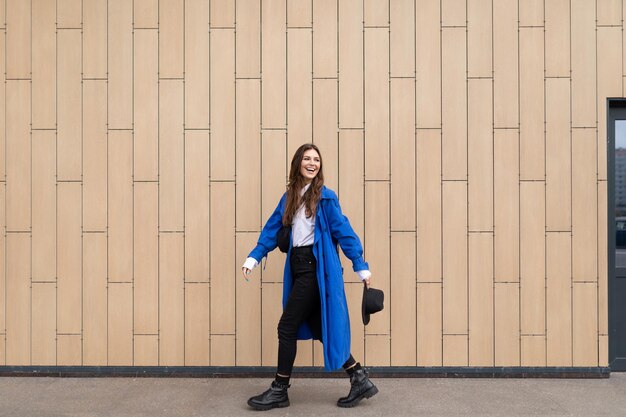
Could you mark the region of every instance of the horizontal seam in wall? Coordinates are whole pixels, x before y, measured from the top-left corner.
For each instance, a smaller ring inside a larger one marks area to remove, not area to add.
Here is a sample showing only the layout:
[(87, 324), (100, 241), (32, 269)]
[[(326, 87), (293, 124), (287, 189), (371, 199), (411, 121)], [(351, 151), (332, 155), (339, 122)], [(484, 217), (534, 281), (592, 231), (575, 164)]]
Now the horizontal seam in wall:
[(227, 27), (213, 26), (209, 26), (209, 33), (212, 30), (235, 30), (235, 27)]
[(494, 126), (493, 129), (498, 130), (518, 130), (519, 128), (519, 126), (511, 127), (507, 127), (503, 126), (499, 127)]
[(33, 79), (31, 78), (5, 78), (5, 81), (30, 81)]
[(443, 128), (439, 127), (416, 127), (415, 131), (420, 130), (440, 130)]
[[(35, 131), (56, 131), (57, 129), (56, 127), (46, 128), (36, 128), (34, 127), (30, 130)], [(110, 128), (109, 130), (111, 130)]]
[(366, 25), (365, 24), (364, 29), (390, 29), (390, 27), (389, 25), (385, 26), (369, 25), (370, 26)]
[(34, 284), (57, 284), (57, 281), (48, 281), (32, 280), (31, 283)]
[(184, 233), (184, 230), (160, 230), (157, 232), (162, 233), (166, 233), (173, 234), (180, 233)]
[(287, 26), (287, 29), (307, 29), (311, 30), (314, 28), (311, 26)]
[(599, 24), (595, 26), (599, 28), (601, 27), (610, 28), (622, 28), (622, 25), (606, 24)]
[(313, 80), (337, 80), (340, 78), (336, 77), (313, 77)]
[(82, 179), (57, 179), (57, 183), (82, 183)]
[(112, 128), (108, 127), (108, 130), (111, 131), (131, 131), (131, 133), (134, 129), (133, 127), (129, 128)]
[(31, 232), (31, 230), (6, 230), (6, 233), (22, 234), (26, 233), (30, 234)]
[(185, 80), (184, 77), (159, 77), (158, 80), (161, 81), (183, 81)]
[(135, 282), (131, 281), (114, 281), (108, 280), (106, 281), (110, 284), (132, 284)]
[(260, 80), (263, 78), (259, 77), (235, 77), (235, 80)]
[(82, 336), (82, 334), (80, 333), (56, 333), (57, 336)]
[(466, 29), (467, 27), (467, 25), (442, 25), (441, 28), (444, 29), (450, 29), (461, 28)]
[(81, 79), (84, 81), (108, 81), (108, 78), (104, 77), (85, 77)]
[(205, 131), (210, 132), (210, 128), (208, 127), (186, 127), (186, 125), (183, 129), (183, 130), (196, 131)]
[(209, 181), (213, 183), (233, 183), (233, 184), (237, 181), (233, 180), (227, 180), (213, 179), (209, 178)]
[(469, 333), (442, 333), (443, 336), (469, 336)]
[(157, 333), (134, 333), (133, 336), (159, 336), (159, 334)]
[(547, 233), (570, 233), (573, 231), (569, 230), (546, 230)]
[(105, 230), (84, 230), (81, 232), (91, 234), (100, 234), (107, 233), (107, 231)]
[(518, 27), (521, 29), (542, 29), (545, 27), (542, 25), (519, 25)]
[(393, 233), (416, 233), (417, 231), (416, 229), (410, 230), (402, 230), (390, 229), (390, 232)]
[(184, 283), (187, 284), (200, 284), (209, 285), (210, 283), (210, 281), (189, 281), (185, 280)]
[(548, 336), (544, 333), (545, 334), (537, 334), (531, 333), (527, 334), (523, 333), (520, 335), (523, 337), (545, 337)]
[(493, 234), (494, 232), (494, 230), (468, 230), (468, 233), (483, 234)]

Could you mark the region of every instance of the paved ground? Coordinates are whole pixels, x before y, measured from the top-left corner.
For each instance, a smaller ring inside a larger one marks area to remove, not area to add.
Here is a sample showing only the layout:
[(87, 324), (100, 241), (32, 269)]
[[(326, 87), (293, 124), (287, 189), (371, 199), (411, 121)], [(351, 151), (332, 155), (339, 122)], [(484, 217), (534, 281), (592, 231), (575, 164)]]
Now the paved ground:
[(381, 393), (352, 409), (340, 409), (334, 405), (337, 398), (348, 392), (348, 379), (320, 379), (294, 378), (289, 392), (291, 407), (263, 412), (254, 412), (247, 407), (246, 399), (265, 390), (270, 382), (265, 379), (135, 378), (72, 378), (24, 377), (0, 378), (0, 417), (50, 417), (65, 416), (80, 417), (109, 416), (183, 417), (194, 416), (360, 416), (457, 416), (461, 415), (516, 416), (542, 415), (557, 416), (626, 416), (626, 373), (613, 373), (609, 379), (481, 379), (477, 378), (455, 379), (391, 379), (383, 378), (373, 379)]

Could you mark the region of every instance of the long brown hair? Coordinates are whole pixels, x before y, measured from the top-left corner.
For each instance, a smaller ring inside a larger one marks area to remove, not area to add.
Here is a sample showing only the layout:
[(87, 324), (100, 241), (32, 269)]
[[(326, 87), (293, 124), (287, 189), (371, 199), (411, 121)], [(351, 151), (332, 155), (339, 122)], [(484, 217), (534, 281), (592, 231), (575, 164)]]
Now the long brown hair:
[[(282, 221), (283, 225), (291, 225), (295, 214), (302, 203), (304, 203), (307, 217), (311, 217), (315, 212), (317, 204), (321, 197), (321, 192), (324, 181), (322, 156), (317, 146), (311, 143), (307, 143), (299, 147), (296, 151), (292, 159), (287, 187), (286, 206)], [(309, 188), (302, 197), (299, 195), (306, 183), (304, 178), (300, 173), (300, 169), (304, 153), (311, 149), (315, 150), (318, 154), (320, 159), (320, 167), (317, 175), (313, 178)]]

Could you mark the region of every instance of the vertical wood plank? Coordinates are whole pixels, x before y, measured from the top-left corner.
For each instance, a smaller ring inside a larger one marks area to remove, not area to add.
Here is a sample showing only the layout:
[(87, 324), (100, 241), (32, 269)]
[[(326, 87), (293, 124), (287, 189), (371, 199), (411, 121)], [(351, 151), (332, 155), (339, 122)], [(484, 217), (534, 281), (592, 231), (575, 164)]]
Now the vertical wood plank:
[(34, 0), (32, 4), (32, 14), (31, 18), (32, 26), (32, 128), (56, 128), (56, 36), (55, 19), (56, 15), (55, 2), (43, 0)]
[(100, 366), (108, 364), (108, 324), (109, 292), (107, 280), (107, 237), (101, 233), (86, 233), (83, 238), (83, 294), (83, 336), (82, 349), (83, 365), (88, 366)]
[(208, 283), (185, 283), (185, 366), (209, 366), (209, 295), (210, 289)]
[(518, 98), (519, 94), (518, 39), (518, 13), (517, 0), (500, 0), (493, 3), (493, 49), (494, 105), (494, 127), (518, 127), (519, 119), (518, 114), (519, 110)]
[(159, 12), (158, 4), (158, 0), (134, 0), (133, 3), (134, 28), (158, 28), (158, 10)]
[(338, 84), (336, 79), (313, 79), (313, 141), (321, 151), (323, 160), (323, 168), (326, 186), (336, 191), (338, 190), (339, 176), (338, 155), (339, 151), (338, 136), (338, 99), (337, 88)]
[(417, 308), (417, 366), (441, 366), (443, 362), (442, 354), (443, 350), (443, 338), (442, 333), (443, 329), (442, 314), (442, 283), (427, 283), (417, 282), (417, 296), (416, 300)]
[(442, 164), (443, 168), (442, 175), (443, 180), (467, 180), (467, 117), (463, 117), (467, 112), (466, 48), (466, 32), (464, 28), (443, 28), (442, 33), (442, 122), (442, 150), (443, 157)]
[(546, 332), (547, 366), (572, 366), (572, 293), (571, 270), (571, 233), (554, 233), (548, 232), (546, 240), (546, 273), (547, 277), (546, 286)]
[(184, 206), (185, 210), (185, 281), (207, 282), (209, 277), (209, 259), (210, 255), (209, 244), (209, 133), (204, 131), (185, 131), (185, 181), (185, 202)]
[(108, 281), (129, 282), (133, 280), (133, 197), (132, 164), (133, 160), (132, 147), (132, 131), (109, 131), (108, 160), (109, 165), (108, 174), (108, 192), (109, 198), (107, 215), (109, 220), (108, 235)]
[[(597, 229), (598, 233), (597, 237), (598, 241), (598, 331), (600, 335), (608, 334), (608, 277), (608, 233), (606, 225), (608, 224), (607, 216), (609, 212), (607, 208), (608, 200), (607, 190), (608, 186), (607, 181), (598, 181), (598, 216)], [(608, 351), (605, 353), (608, 355)]]
[(415, 100), (414, 88), (415, 84), (413, 79), (392, 79), (391, 84), (391, 173), (391, 213), (391, 230), (416, 230), (416, 165)]
[(212, 335), (211, 338), (210, 362), (212, 366), (235, 366), (235, 335)]
[(387, 180), (390, 174), (389, 159), (389, 114), (390, 110), (389, 85), (389, 60), (385, 57), (389, 57), (389, 33), (386, 28), (365, 29), (365, 69), (364, 73), (365, 81), (365, 171), (366, 179)]
[(557, 76), (570, 77), (570, 0), (553, 0), (545, 3), (545, 75), (548, 77)]
[(235, 17), (235, 0), (212, 0), (210, 3), (210, 14), (211, 18), (210, 25), (213, 27), (234, 27)]
[(81, 33), (77, 30), (58, 30), (57, 37), (57, 150), (57, 180), (82, 180), (82, 83), (81, 76), (82, 66)]
[(235, 175), (235, 75), (234, 30), (218, 30), (211, 33), (210, 54), (211, 67), (210, 98), (211, 148), (210, 152), (211, 158), (211, 178), (217, 180), (233, 180)]
[(237, 3), (236, 18), (237, 23), (236, 40), (236, 73), (237, 77), (241, 77), (260, 78), (260, 72), (261, 32), (261, 3), (253, 0), (246, 1)]
[(262, 96), (262, 128), (286, 128), (286, 82), (287, 66), (286, 57), (287, 53), (286, 16), (286, 0), (267, 0), (262, 2), (262, 8), (261, 12), (262, 18), (261, 28), (262, 34), (261, 46)]
[(442, 282), (442, 207), (441, 198), (442, 194), (441, 171), (441, 130), (417, 130), (417, 220), (417, 281), (422, 282)]
[(354, 155), (363, 155), (364, 149), (364, 136), (362, 131), (348, 130), (339, 131), (339, 195), (342, 211), (350, 220), (351, 225), (358, 236), (364, 237), (365, 224), (364, 203), (365, 193), (364, 172), (364, 162), (362, 157), (354, 157)]
[(469, 0), (467, 4), (467, 41), (468, 77), (493, 77), (493, 70), (492, 66), (493, 60), (493, 41), (492, 37), (493, 27), (492, 17), (493, 15), (492, 0)]
[(571, 27), (576, 29), (571, 31), (571, 44), (577, 46), (571, 50), (571, 72), (572, 82), (571, 86), (572, 104), (572, 127), (596, 127), (596, 113), (595, 109), (596, 103), (596, 35), (595, 21), (596, 17), (595, 3), (583, 0), (571, 0)]
[(134, 335), (134, 366), (158, 366), (158, 335)]
[(184, 339), (185, 335), (184, 310), (185, 305), (184, 292), (184, 244), (183, 235), (179, 233), (159, 233), (159, 311), (158, 315), (159, 323), (159, 366), (184, 366)]
[(443, 334), (443, 366), (468, 366), (468, 335), (449, 335)]
[(185, 118), (185, 128), (201, 128), (205, 129), (209, 127), (209, 33), (208, 29), (209, 11), (209, 2), (198, 0), (186, 0), (184, 6), (185, 13), (184, 36), (184, 76), (185, 80), (184, 85), (185, 90), (184, 94), (185, 102), (184, 112)]
[(520, 26), (543, 26), (544, 22), (544, 0), (526, 0), (519, 3), (519, 21)]
[(366, 27), (370, 27), (377, 26), (375, 27), (389, 26), (389, 18), (390, 0), (363, 0), (364, 18), (364, 23)]
[(417, 310), (416, 305), (416, 283), (415, 279), (416, 261), (414, 255), (416, 251), (416, 236), (414, 232), (409, 233), (391, 232), (391, 265), (390, 298), (395, 305), (402, 306), (402, 309), (391, 309), (391, 366), (416, 366), (416, 360), (417, 356), (416, 347)]
[(109, 0), (108, 5), (108, 65), (107, 69), (108, 83), (108, 127), (114, 129), (131, 129), (133, 125), (133, 25), (133, 3), (125, 0)]
[(494, 289), (494, 307), (495, 324), (494, 329), (495, 347), (494, 362), (495, 366), (520, 366), (520, 329), (519, 324), (520, 314), (519, 291), (519, 283), (506, 283), (496, 282)]
[[(3, 231), (0, 235), (0, 333), (4, 335), (6, 332), (6, 275), (6, 224), (5, 219), (6, 183), (0, 182), (0, 229)], [(2, 358), (5, 358), (5, 347), (4, 340), (0, 340), (0, 350), (2, 350)], [(0, 364), (5, 364), (4, 359), (0, 359)]]
[(622, 24), (621, 15), (622, 17), (622, 1), (618, 0), (598, 0), (596, 4), (597, 14), (596, 18), (598, 26), (603, 25), (610, 25), (621, 26)]
[(82, 5), (83, 35), (83, 54), (84, 58), (82, 68), (83, 78), (88, 79), (96, 78), (103, 79), (107, 78), (107, 53), (108, 49), (107, 34), (107, 25), (108, 15), (107, 2), (96, 0), (84, 0)]
[(313, 77), (338, 77), (338, 17), (337, 15), (338, 11), (337, 0), (317, 0), (313, 2)]
[(183, 58), (184, 50), (184, 0), (160, 0), (158, 8), (159, 12), (159, 78), (182, 78), (184, 70), (184, 62)]
[(288, 155), (292, 155), (301, 144), (312, 142), (312, 127), (313, 123), (312, 108), (312, 34), (310, 29), (288, 29), (287, 34), (287, 123)]
[(609, 344), (608, 335), (601, 335), (603, 334), (599, 335), (599, 344), (598, 342), (599, 348), (598, 356), (599, 358), (598, 365), (601, 366), (608, 366), (608, 356)]
[(107, 82), (103, 80), (84, 80), (83, 85), (83, 210), (83, 230), (88, 231), (105, 231), (107, 227), (107, 205), (102, 203), (107, 201), (107, 147), (108, 139), (106, 111), (107, 107)]
[(339, 88), (339, 128), (362, 128), (364, 124), (364, 102), (363, 85), (364, 81), (363, 46), (363, 9), (361, 0), (348, 0), (339, 2)]
[(82, 347), (82, 343), (81, 335), (57, 335), (57, 366), (76, 366), (86, 364), (83, 362)]
[(443, 27), (450, 26), (465, 26), (467, 17), (466, 14), (466, 0), (441, 0), (441, 12), (442, 16), (441, 23)]
[(573, 290), (572, 306), (573, 316), (573, 366), (598, 366), (598, 349), (597, 314), (597, 288), (596, 283), (573, 283)]
[(521, 366), (538, 367), (546, 366), (546, 335), (521, 335)]
[[(363, 289), (363, 283), (349, 280), (353, 282), (347, 282), (345, 286), (346, 295), (350, 320), (351, 340), (350, 348), (353, 356), (357, 361), (365, 358), (365, 326), (363, 326), (361, 309)], [(323, 366), (323, 357), (322, 361), (318, 363)]]
[(31, 253), (31, 236), (26, 233), (8, 233), (6, 239), (6, 359), (6, 365), (31, 365), (31, 295), (30, 263)]
[(5, 129), (0, 129), (0, 178), (7, 179), (5, 178), (6, 172), (5, 168), (6, 148), (6, 62), (5, 58), (6, 44), (6, 31), (0, 31), (0, 125), (5, 127)]
[(56, 365), (56, 285), (53, 283), (32, 283), (32, 312), (31, 335), (31, 349), (32, 365)]
[(161, 80), (159, 84), (159, 231), (182, 231), (184, 226), (184, 155), (183, 80)]
[(134, 120), (134, 180), (157, 180), (158, 176), (159, 100), (158, 64), (158, 33), (155, 29), (134, 31), (134, 59), (133, 90), (134, 104), (133, 110)]
[(312, 19), (311, 8), (312, 10), (312, 0), (289, 0), (287, 10), (287, 23), (289, 27), (311, 27)]
[(271, 283), (263, 281), (261, 291), (261, 312), (263, 319), (261, 322), (261, 351), (262, 349), (261, 364), (264, 366), (276, 366), (277, 362), (278, 339), (277, 332), (277, 325), (279, 321), (282, 310), (282, 283)]
[(57, 205), (56, 194), (56, 139), (54, 131), (33, 131), (32, 136), (33, 163), (32, 170), (32, 200), (33, 204), (32, 211), (32, 277), (34, 281), (56, 281), (56, 247), (57, 243), (56, 228), (56, 209)]
[[(266, 318), (262, 315), (261, 288), (261, 280), (256, 276), (247, 281), (242, 278), (240, 273), (235, 276), (236, 282), (236, 295), (235, 299), (236, 307), (236, 328), (237, 332), (236, 345), (236, 362), (237, 366), (251, 366), (261, 364), (261, 348), (262, 328), (262, 319)], [(258, 237), (257, 233), (237, 233), (236, 238), (236, 248), (237, 252), (236, 257), (238, 263), (245, 259), (249, 250), (255, 246), (255, 242)], [(281, 310), (279, 305), (275, 305), (274, 308)], [(237, 272), (240, 268), (236, 268)]]
[(31, 46), (32, 42), (31, 33), (31, 17), (32, 13), (31, 6), (31, 2), (20, 0), (7, 0), (6, 6), (6, 79), (31, 79), (31, 59), (32, 53)]
[(469, 282), (468, 286), (469, 296), (468, 314), (469, 318), (469, 366), (493, 366), (494, 356), (494, 305), (493, 234), (489, 233), (469, 233)]
[(390, 5), (390, 77), (415, 77), (415, 71), (415, 2), (411, 0), (399, 0), (397, 1), (392, 1)]
[[(80, 28), (82, 24), (82, 0), (57, 0), (56, 12), (57, 16), (57, 28)], [(137, 0), (136, 3), (140, 1), (141, 0)]]
[(441, 68), (441, 0), (428, 0), (416, 2), (416, 15), (415, 19), (416, 31), (416, 123), (418, 128), (441, 128), (441, 102), (442, 90), (441, 79), (442, 75)]
[(390, 335), (366, 335), (365, 345), (366, 347), (364, 362), (367, 366), (390, 366)]
[(134, 349), (133, 344), (133, 293), (132, 283), (110, 283), (108, 286), (108, 342), (107, 346), (109, 366), (132, 366)]

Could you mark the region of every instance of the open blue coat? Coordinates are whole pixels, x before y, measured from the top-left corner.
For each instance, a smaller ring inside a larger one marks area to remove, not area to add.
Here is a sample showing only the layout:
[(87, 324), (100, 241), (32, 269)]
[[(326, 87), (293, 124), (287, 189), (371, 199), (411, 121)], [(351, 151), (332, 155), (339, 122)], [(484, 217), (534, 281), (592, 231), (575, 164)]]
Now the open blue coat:
[[(341, 368), (350, 355), (350, 325), (343, 279), (343, 272), (338, 253), (337, 242), (345, 255), (352, 261), (354, 271), (367, 270), (370, 266), (364, 261), (362, 245), (346, 217), (342, 213), (337, 196), (333, 191), (323, 186), (321, 197), (316, 210), (315, 228), (313, 252), (317, 262), (317, 275), (321, 304), (321, 317), (325, 370), (330, 371)], [(277, 247), (277, 234), (281, 227), (286, 201), (286, 194), (284, 194), (275, 210), (266, 223), (261, 233), (256, 246), (248, 256), (259, 261)], [(283, 292), (283, 309), (286, 305), (292, 286), (292, 279), (289, 258), (291, 251), (291, 242), (284, 269)], [(312, 333), (307, 323), (303, 323), (298, 330), (298, 340), (312, 339)]]

